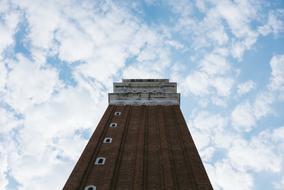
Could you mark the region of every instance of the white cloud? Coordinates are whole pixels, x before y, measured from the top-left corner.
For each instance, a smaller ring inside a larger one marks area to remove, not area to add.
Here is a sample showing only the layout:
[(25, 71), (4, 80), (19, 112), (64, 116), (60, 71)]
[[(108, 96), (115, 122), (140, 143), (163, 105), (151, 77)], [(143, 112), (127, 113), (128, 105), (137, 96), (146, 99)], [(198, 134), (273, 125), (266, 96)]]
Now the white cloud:
[(198, 47), (208, 47), (209, 45), (213, 45), (216, 47), (225, 45), (228, 43), (229, 39), (228, 35), (224, 26), (221, 21), (219, 13), (214, 9), (210, 9), (210, 10), (206, 12), (206, 14), (204, 18), (201, 23), (196, 23), (196, 27), (195, 27), (197, 30), (195, 34), (197, 38), (197, 39), (194, 40), (195, 45)]
[(224, 108), (227, 107), (227, 100), (221, 97), (211, 97), (211, 100), (212, 104), (217, 106), (224, 107)]
[[(107, 74), (111, 75), (123, 66), (124, 62), (129, 55), (139, 53), (140, 48), (147, 42), (154, 43), (151, 39), (156, 38), (156, 34), (151, 34), (150, 30), (144, 26), (140, 25), (139, 21), (120, 8), (109, 2), (101, 2), (102, 7), (96, 7), (96, 4), (84, 2), (79, 6), (68, 1), (60, 1), (60, 3), (48, 2), (45, 6), (41, 6), (41, 2), (36, 2), (31, 4), (27, 2), (20, 2), (20, 6), (24, 9), (27, 14), (27, 20), (30, 26), (30, 32), (27, 37), (31, 41), (32, 49), (31, 47), (33, 58), (43, 57), (49, 54), (53, 55), (57, 53), (61, 60), (69, 62), (81, 61), (87, 64), (79, 70), (88, 74), (89, 67), (93, 70), (93, 66), (102, 67), (106, 64), (112, 65), (105, 69), (107, 72), (110, 68), (115, 71)], [(109, 77), (101, 77), (102, 69), (93, 75), (98, 75), (98, 79), (103, 80)], [(93, 6), (95, 10), (89, 8)]]
[(273, 112), (272, 108), (272, 104), (275, 100), (272, 94), (268, 92), (264, 92), (259, 94), (258, 94), (255, 99), (254, 104), (254, 114), (257, 119), (259, 119)]
[(232, 87), (234, 83), (233, 77), (234, 77), (232, 69), (230, 65), (227, 61), (227, 57), (228, 51), (222, 48), (218, 48), (213, 50), (210, 54), (204, 56), (202, 60), (196, 69), (194, 69), (191, 73), (187, 75), (185, 79), (181, 81), (181, 88), (183, 92), (187, 93), (191, 93), (197, 96), (204, 97), (210, 95), (213, 104), (222, 106), (226, 106), (225, 101), (218, 101), (218, 97), (229, 97), (231, 93)]
[(232, 55), (236, 58), (240, 59), (244, 53), (245, 49), (244, 43), (243, 45), (241, 42), (236, 42), (232, 44), (232, 50), (231, 48)]
[(280, 91), (284, 91), (284, 55), (274, 55), (271, 60), (270, 63), (270, 64), (272, 71), (270, 81), (270, 86), (271, 90), (276, 91), (276, 90)]
[(257, 15), (257, 6), (249, 1), (244, 1), (234, 2), (228, 1), (224, 1), (222, 2), (218, 2), (216, 6), (218, 12), (219, 12), (223, 19), (225, 19), (228, 24), (229, 25), (232, 32), (238, 37), (242, 37), (246, 35), (245, 33), (248, 29), (249, 31), (248, 25), (249, 21), (256, 17)]
[[(188, 123), (189, 123), (190, 129), (196, 144), (199, 150), (204, 154), (208, 154), (208, 151), (211, 155), (211, 157), (213, 153), (212, 150), (203, 150), (205, 148), (210, 144), (215, 144), (215, 135), (219, 133), (223, 133), (224, 129), (228, 123), (228, 121), (226, 117), (222, 115), (218, 114), (213, 114), (205, 111), (201, 111), (194, 114), (193, 113)], [(225, 143), (229, 144), (229, 141)]]
[[(201, 19), (196, 19), (190, 14), (179, 13), (182, 15), (177, 23), (177, 30), (186, 35), (193, 37), (193, 42), (195, 48), (208, 47), (225, 47), (229, 50), (234, 57), (240, 60), (242, 57), (244, 52), (249, 49), (256, 41), (258, 37), (258, 32), (251, 28), (250, 23), (254, 20), (260, 16), (259, 8), (259, 4), (254, 2), (248, 1), (234, 1), (236, 2), (229, 1), (211, 2), (201, 1), (197, 1), (196, 5), (203, 14)], [(183, 8), (180, 12), (184, 12)], [(192, 11), (187, 11), (190, 13)], [(227, 47), (232, 46), (229, 48)]]
[[(221, 97), (225, 97), (230, 95), (233, 83), (233, 80), (229, 77), (215, 76), (211, 76), (203, 72), (198, 71), (194, 71), (194, 72), (188, 75), (181, 85), (181, 87), (185, 93), (191, 92), (193, 94), (197, 96), (207, 96), (207, 95), (216, 93), (216, 95)], [(216, 89), (213, 92), (212, 89)]]
[(201, 151), (199, 151), (199, 153), (201, 157), (203, 162), (210, 162), (212, 158), (213, 157), (216, 150), (214, 147), (210, 147), (210, 146), (205, 148)]
[(239, 59), (237, 60), (241, 60), (245, 52), (245, 51), (250, 50), (250, 49), (252, 46), (257, 40), (258, 36), (256, 32), (249, 30), (244, 30), (243, 32), (245, 36), (245, 38), (242, 38), (238, 40), (234, 40), (232, 41), (232, 45), (230, 49), (231, 49), (231, 53), (233, 57)]
[(261, 35), (267, 35), (271, 33), (273, 33), (275, 35), (280, 33), (283, 32), (284, 28), (284, 24), (282, 19), (281, 16), (283, 16), (283, 11), (270, 11), (268, 16), (267, 21), (265, 24), (265, 25), (259, 27), (258, 30)]
[(242, 104), (237, 105), (233, 111), (231, 116), (232, 118), (232, 123), (234, 127), (238, 130), (250, 131), (255, 124), (256, 120), (256, 119), (254, 115), (254, 111), (250, 103), (247, 102)]
[(274, 184), (274, 188), (278, 190), (282, 190), (284, 187), (284, 178), (283, 176), (279, 182), (275, 182)]
[(162, 73), (165, 73), (166, 69), (168, 69), (170, 65), (170, 55), (167, 47), (163, 48), (163, 44), (161, 39), (157, 38), (155, 44), (149, 44), (146, 42), (148, 44), (146, 47), (142, 48), (140, 53), (137, 58), (137, 62), (130, 64), (124, 68), (122, 74), (124, 78), (160, 78), (164, 77)]
[(226, 97), (230, 95), (233, 83), (234, 83), (232, 79), (228, 77), (217, 77), (213, 79), (212, 80), (212, 85), (216, 90), (218, 95), (224, 97)]
[(284, 144), (284, 126), (282, 127), (280, 127), (273, 130), (272, 136), (272, 140), (277, 142), (279, 141), (283, 141)]
[[(270, 65), (272, 71), (270, 77), (270, 81), (267, 85), (265, 90), (257, 94), (253, 102), (249, 103), (250, 102), (245, 102), (240, 104), (235, 107), (231, 115), (232, 123), (237, 129), (246, 131), (250, 131), (255, 125), (258, 120), (274, 112), (272, 106), (277, 100), (277, 95), (280, 94), (280, 101), (281, 99), (281, 94), (284, 94), (284, 55), (276, 55), (271, 58)], [(248, 81), (248, 83), (240, 84), (238, 87), (238, 94), (241, 94), (252, 88), (254, 84)]]
[(7, 71), (7, 70), (3, 61), (0, 60), (0, 94), (3, 88), (4, 89), (6, 83)]
[[(53, 189), (61, 189), (68, 175), (66, 175), (67, 168), (70, 167), (70, 160), (69, 162), (58, 159), (58, 153), (50, 147), (45, 147), (45, 151), (37, 155), (37, 156), (24, 153), (26, 154), (20, 156), (18, 160), (14, 160), (15, 162), (11, 164), (11, 168), (12, 172), (11, 173), (21, 184), (18, 189), (20, 190), (37, 189), (39, 188), (45, 190), (52, 188)], [(30, 175), (31, 168), (33, 168), (33, 175)]]
[[(56, 39), (60, 42), (59, 49), (59, 55), (61, 59), (73, 62), (72, 61), (89, 59), (101, 61), (111, 61), (115, 64), (114, 60), (122, 61), (126, 59), (124, 54), (128, 54), (129, 48), (134, 48), (127, 43), (130, 36), (133, 36), (134, 43), (139, 43), (134, 36), (136, 32), (138, 32), (139, 27), (135, 19), (131, 19), (128, 14), (111, 5), (107, 5), (107, 11), (104, 13), (98, 13), (94, 14), (91, 10), (85, 9), (83, 13), (77, 13), (81, 10), (73, 6), (71, 10), (65, 10), (65, 13), (73, 19), (73, 22), (63, 22), (64, 26), (60, 25), (59, 31), (56, 36)], [(75, 45), (81, 51), (77, 51), (71, 46)], [(103, 58), (109, 58), (110, 60), (100, 60)], [(100, 49), (104, 49), (102, 53)], [(108, 49), (111, 51), (106, 52)], [(97, 66), (98, 62), (95, 63)]]
[(58, 78), (57, 73), (54, 69), (48, 68), (42, 68), (38, 65), (32, 62), (21, 55), (17, 55), (17, 60), (9, 63), (11, 70), (8, 75), (6, 84), (7, 88), (5, 92), (5, 99), (12, 107), (18, 111), (22, 112), (28, 108), (29, 106), (33, 106), (35, 104), (39, 104), (48, 100), (54, 91), (56, 89), (60, 87), (60, 82)]
[[(210, 137), (212, 141), (217, 141), (222, 140), (229, 146), (221, 146), (227, 153), (223, 155), (223, 158), (214, 163), (205, 165), (212, 183), (215, 189), (237, 189), (253, 189), (255, 177), (254, 174), (265, 173), (265, 175), (269, 175), (272, 173), (279, 176), (284, 171), (283, 160), (284, 141), (283, 138), (284, 134), (283, 127), (279, 127), (274, 129), (267, 129), (262, 131), (250, 139), (245, 140), (242, 136), (231, 136), (225, 133), (221, 134), (222, 133), (211, 134)], [(215, 150), (215, 155), (219, 148), (211, 144), (211, 150), (204, 149), (199, 150), (200, 154), (206, 158), (211, 156), (213, 150)], [(281, 181), (275, 182), (275, 187), (279, 188), (283, 185)], [(234, 186), (234, 183), (239, 180), (242, 182)], [(199, 133), (193, 133), (197, 135)]]
[(185, 93), (186, 92), (188, 91), (190, 92), (197, 96), (200, 96), (209, 94), (208, 88), (209, 86), (209, 82), (208, 75), (204, 74), (206, 73), (198, 72), (194, 72), (187, 76), (183, 84), (181, 84), (181, 88), (183, 88)]
[[(71, 61), (81, 60), (81, 61), (85, 62), (76, 68), (75, 72), (82, 75), (94, 78), (101, 82), (109, 80), (113, 76), (118, 74), (120, 69), (122, 69), (125, 65), (127, 58), (132, 57), (136, 57), (136, 61), (140, 64), (140, 62), (149, 62), (152, 66), (147, 68), (150, 70), (153, 69), (154, 74), (157, 69), (153, 63), (154, 62), (159, 62), (159, 65), (166, 65), (169, 63), (167, 50), (164, 46), (164, 43), (168, 43), (168, 41), (163, 42), (163, 37), (158, 35), (155, 31), (142, 24), (137, 20), (126, 12), (114, 6), (108, 6), (106, 13), (101, 13), (97, 15), (93, 15), (91, 11), (86, 15), (76, 15), (75, 19), (78, 24), (68, 23), (65, 26), (60, 26), (59, 31), (56, 36), (56, 40), (59, 41), (59, 57), (64, 60)], [(134, 66), (126, 67), (126, 73), (132, 72), (137, 67), (141, 66)], [(76, 43), (76, 49), (71, 45)], [(82, 18), (84, 21), (80, 22)], [(77, 25), (79, 25), (80, 31)]]
[(21, 124), (21, 123), (20, 119), (16, 118), (14, 114), (1, 107), (0, 108), (0, 135), (7, 135), (8, 132), (14, 128), (15, 128)]
[(247, 81), (238, 85), (237, 88), (237, 93), (240, 97), (241, 96), (248, 93), (249, 92), (255, 87), (255, 83), (253, 81), (249, 80), (250, 81)]
[(235, 140), (232, 145), (232, 146), (229, 150), (228, 156), (234, 167), (244, 171), (248, 170), (252, 170), (256, 172), (264, 171), (268, 171), (277, 172), (281, 170), (281, 157), (274, 152), (272, 144), (268, 144), (264, 142), (265, 141), (256, 137), (257, 138), (253, 139), (249, 143), (243, 140)]
[(119, 69), (123, 67), (127, 54), (121, 51), (119, 47), (103, 47), (99, 49), (94, 54), (95, 57), (92, 58), (87, 60), (88, 62), (77, 67), (78, 68), (74, 71), (85, 76), (87, 76), (92, 77), (101, 82), (109, 80), (111, 76), (115, 75)]
[(4, 147), (4, 143), (0, 143), (0, 188), (3, 189), (4, 189), (7, 184), (8, 184), (8, 180), (6, 174), (7, 176), (8, 169), (7, 154), (7, 150), (5, 146)]
[(207, 9), (206, 4), (204, 0), (197, 0), (196, 2), (196, 6), (201, 12), (205, 12)]
[[(86, 35), (72, 24), (68, 23), (64, 23), (66, 26), (63, 25), (63, 31), (62, 31), (61, 27), (57, 33), (56, 31), (56, 37), (54, 38), (58, 39), (58, 40), (60, 44), (58, 48), (59, 54), (59, 58), (68, 62), (73, 62), (87, 59), (93, 56), (93, 52), (95, 51), (94, 47), (95, 45), (92, 40), (88, 35)], [(76, 46), (76, 50), (75, 51), (74, 45)]]
[(146, 64), (139, 63), (135, 65), (132, 65), (124, 69), (122, 78), (163, 78), (160, 71), (155, 70), (151, 69), (148, 65), (151, 65), (151, 63)]
[[(24, 127), (19, 130), (19, 134), (18, 141), (20, 145), (16, 149), (18, 153), (17, 158), (12, 159), (9, 168), (11, 169), (13, 176), (21, 185), (20, 189), (29, 189), (33, 188), (48, 189), (52, 188), (57, 189), (62, 188), (67, 178), (70, 173), (74, 163), (76, 161), (87, 141), (80, 136), (76, 134), (78, 130), (93, 129), (106, 106), (106, 101), (94, 100), (92, 97), (92, 93), (82, 85), (62, 90), (58, 93), (53, 95), (47, 102), (32, 106), (25, 111)], [(55, 174), (57, 177), (56, 181), (48, 179)], [(35, 168), (32, 175), (28, 175), (30, 172), (30, 168)], [(46, 184), (51, 183), (50, 186)], [(15, 162), (17, 164), (11, 164)], [(106, 97), (101, 98), (106, 99)]]
[(1, 189), (5, 189), (8, 184), (10, 183), (9, 178), (13, 176), (11, 167), (11, 163), (15, 163), (13, 162), (18, 158), (17, 153), (18, 155), (18, 150), (17, 143), (18, 143), (15, 138), (15, 128), (11, 129), (11, 125), (14, 125), (16, 121), (10, 116), (11, 117), (7, 116), (9, 117), (4, 120), (7, 120), (1, 123), (1, 128), (5, 129), (0, 131), (0, 166), (0, 185)]
[(224, 28), (219, 28), (217, 31), (217, 29), (211, 32), (210, 37), (212, 37), (212, 39), (213, 39), (220, 45), (225, 45), (228, 41), (229, 39), (227, 34), (224, 30)]
[(254, 180), (253, 182), (253, 178), (249, 173), (235, 169), (231, 166), (229, 161), (225, 160), (223, 161), (215, 163), (213, 166), (207, 166), (209, 176), (213, 176), (209, 179), (211, 179), (213, 186), (215, 190), (222, 190), (226, 189), (235, 190), (241, 190), (239, 189), (246, 190), (251, 190), (253, 186)]
[(43, 4), (41, 1), (33, 1), (33, 4), (29, 1), (17, 1), (17, 5), (23, 10), (26, 15), (26, 18), (29, 25), (29, 29), (28, 38), (31, 42), (32, 48), (41, 49), (39, 50), (47, 51), (52, 46), (55, 29), (56, 31), (62, 19), (63, 21), (62, 16), (60, 12), (60, 7), (64, 7), (65, 1), (61, 1), (56, 3), (54, 1), (50, 1)]
[[(8, 4), (7, 7), (8, 10), (3, 11), (2, 16), (1, 14), (0, 27), (0, 59), (1, 61), (2, 57), (3, 50), (9, 46), (14, 44), (14, 34), (16, 33), (16, 29), (20, 19), (19, 18), (19, 13), (16, 11), (9, 8), (8, 8), (9, 6)], [(2, 12), (1, 10), (0, 14)], [(4, 1), (3, 3), (5, 3)], [(5, 6), (4, 4), (3, 6)]]
[(202, 61), (200, 70), (207, 73), (207, 74), (213, 76), (211, 75), (216, 75), (218, 74), (223, 75), (227, 73), (230, 69), (230, 66), (227, 61), (225, 56), (220, 53), (225, 53), (226, 55), (226, 52), (224, 52), (221, 50), (219, 50), (219, 53), (213, 53), (206, 56), (204, 58)]
[(209, 131), (216, 130), (222, 130), (223, 128), (227, 123), (226, 118), (222, 116), (219, 114), (211, 114), (207, 112), (203, 111), (204, 112), (199, 112), (198, 114), (194, 115), (192, 123), (194, 127), (200, 129)]

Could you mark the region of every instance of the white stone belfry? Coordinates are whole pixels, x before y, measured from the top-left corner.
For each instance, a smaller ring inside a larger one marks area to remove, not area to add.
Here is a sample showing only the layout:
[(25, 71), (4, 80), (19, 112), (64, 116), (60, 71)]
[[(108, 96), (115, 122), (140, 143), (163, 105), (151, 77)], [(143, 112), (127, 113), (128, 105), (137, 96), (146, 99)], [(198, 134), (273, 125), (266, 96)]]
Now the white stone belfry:
[(180, 95), (177, 91), (177, 83), (173, 82), (169, 82), (169, 79), (123, 79), (122, 82), (114, 83), (113, 86), (113, 93), (109, 93), (109, 104), (112, 105), (180, 105)]

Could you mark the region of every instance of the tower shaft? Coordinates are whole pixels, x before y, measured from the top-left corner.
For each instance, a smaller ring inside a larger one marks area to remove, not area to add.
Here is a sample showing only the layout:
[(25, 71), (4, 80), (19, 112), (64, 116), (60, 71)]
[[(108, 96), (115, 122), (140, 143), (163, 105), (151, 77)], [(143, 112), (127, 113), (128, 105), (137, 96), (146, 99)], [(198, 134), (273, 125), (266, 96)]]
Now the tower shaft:
[[(179, 106), (179, 96), (174, 92), (169, 96), (171, 100), (165, 100), (166, 103), (162, 104), (160, 99), (166, 99), (167, 95), (165, 90), (163, 95), (152, 94), (147, 96), (148, 91), (138, 92), (147, 94), (138, 99), (137, 91), (133, 92), (129, 90), (115, 94), (116, 98), (110, 97), (110, 103), (102, 118), (65, 185), (63, 190), (98, 190), (119, 189), (123, 190), (130, 189), (165, 189), (172, 190), (176, 189), (193, 190), (213, 190), (192, 138), (186, 124)], [(158, 83), (158, 88), (162, 85)]]

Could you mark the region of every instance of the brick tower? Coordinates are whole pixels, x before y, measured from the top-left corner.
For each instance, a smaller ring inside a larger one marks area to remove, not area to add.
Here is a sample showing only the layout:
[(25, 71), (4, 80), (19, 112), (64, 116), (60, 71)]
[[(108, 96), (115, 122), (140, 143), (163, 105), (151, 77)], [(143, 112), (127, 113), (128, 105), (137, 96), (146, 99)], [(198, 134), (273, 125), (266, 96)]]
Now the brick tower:
[(63, 190), (138, 190), (158, 190), (162, 189), (173, 190), (209, 190), (213, 189), (207, 175), (192, 138), (186, 124), (179, 106), (180, 99), (180, 95), (177, 91), (177, 84), (169, 81), (168, 79), (127, 79), (119, 83), (114, 83), (113, 88), (114, 92), (109, 94), (109, 105), (97, 127), (65, 185)]

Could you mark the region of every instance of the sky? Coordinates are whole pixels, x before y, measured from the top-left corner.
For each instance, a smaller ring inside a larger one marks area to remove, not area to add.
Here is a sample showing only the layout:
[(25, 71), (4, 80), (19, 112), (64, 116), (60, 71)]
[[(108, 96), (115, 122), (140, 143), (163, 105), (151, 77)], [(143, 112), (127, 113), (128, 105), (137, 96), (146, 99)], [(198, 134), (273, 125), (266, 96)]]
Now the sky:
[(36, 0), (0, 0), (0, 189), (7, 190), (62, 189), (76, 162), (108, 105), (107, 93), (112, 91), (112, 83), (120, 81), (124, 78), (166, 78), (178, 83), (178, 90), (181, 94), (181, 108), (212, 184), (215, 190), (284, 190), (284, 2), (280, 0), (269, 1), (265, 0), (180, 0), (176, 1), (166, 0), (57, 0), (42, 1)]

